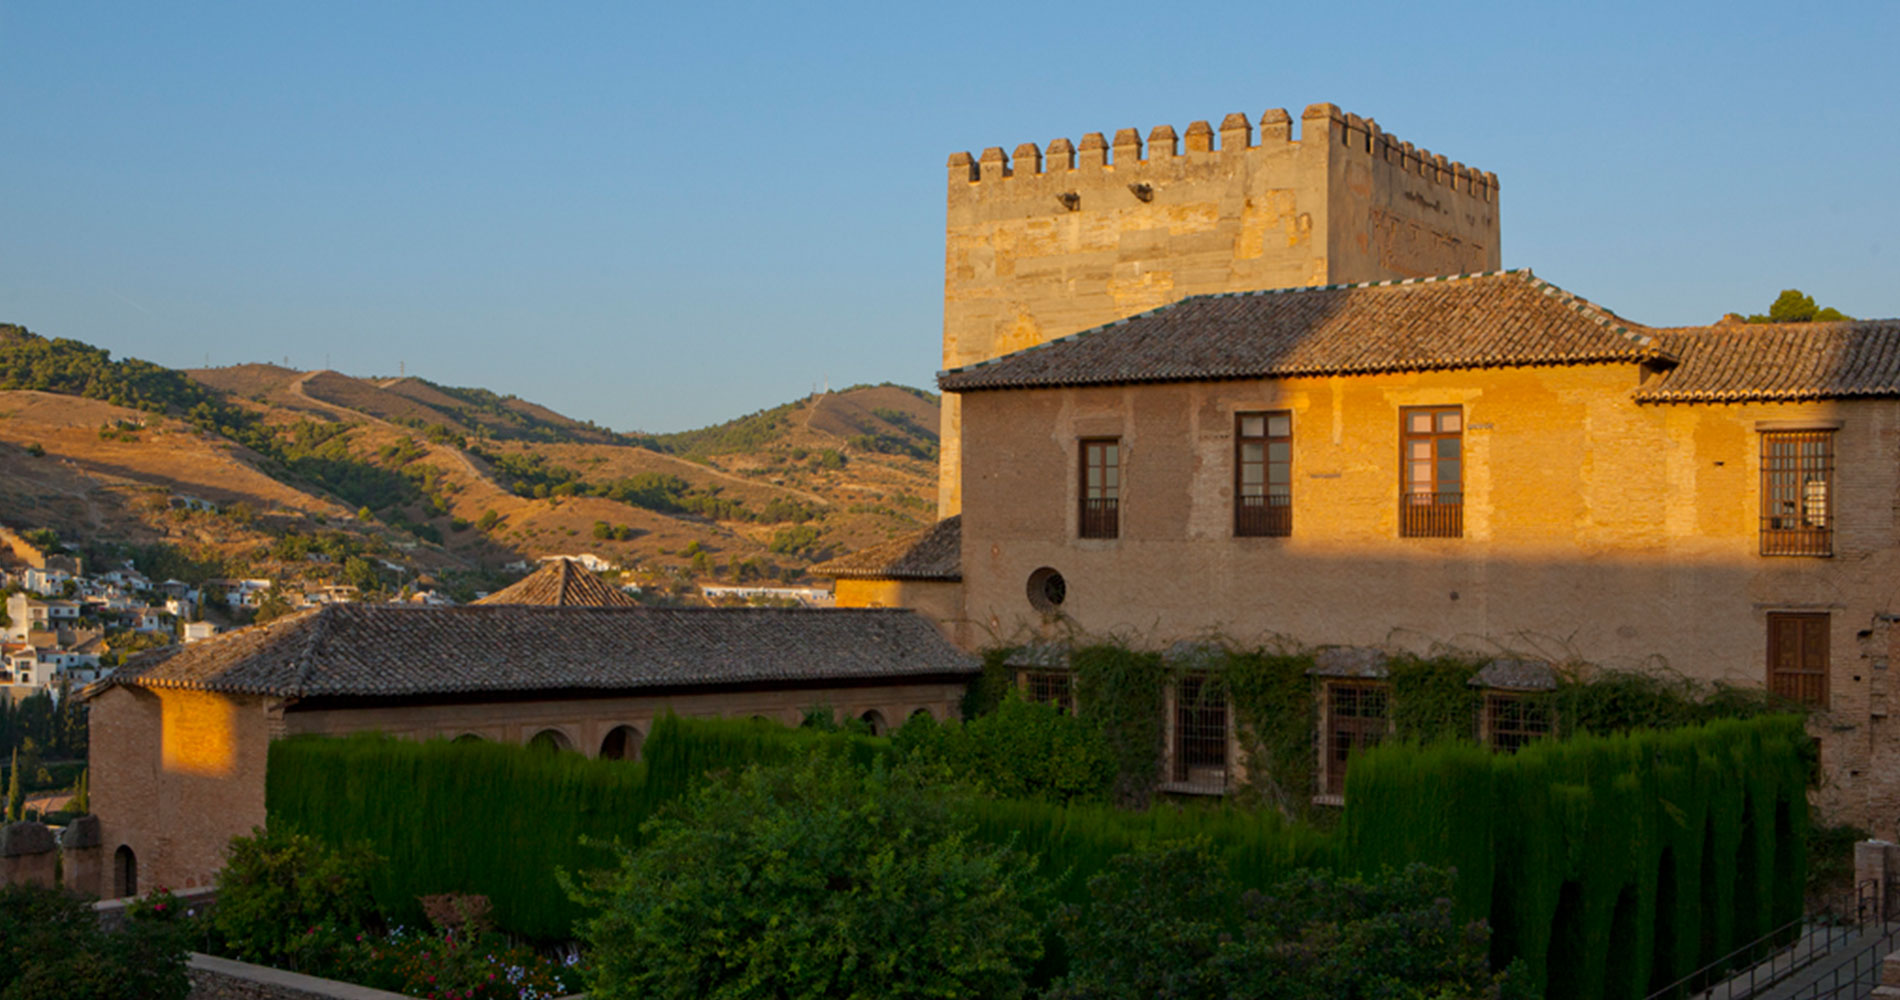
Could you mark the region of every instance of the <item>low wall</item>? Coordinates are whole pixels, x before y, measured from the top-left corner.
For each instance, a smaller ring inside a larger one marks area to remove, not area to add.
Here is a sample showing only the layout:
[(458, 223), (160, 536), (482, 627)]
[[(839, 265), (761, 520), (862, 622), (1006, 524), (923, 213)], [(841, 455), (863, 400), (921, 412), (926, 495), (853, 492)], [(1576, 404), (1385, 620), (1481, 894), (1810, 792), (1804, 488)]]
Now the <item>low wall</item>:
[(403, 995), (193, 952), (189, 957), (188, 973), (193, 985), (188, 1000), (407, 1000)]
[[(116, 932), (123, 929), (127, 919), (126, 908), (137, 896), (96, 901), (93, 907), (101, 928), (108, 932)], [(189, 916), (208, 917), (211, 909), (215, 907), (218, 891), (215, 886), (180, 891), (175, 893), (179, 906), (185, 908)]]

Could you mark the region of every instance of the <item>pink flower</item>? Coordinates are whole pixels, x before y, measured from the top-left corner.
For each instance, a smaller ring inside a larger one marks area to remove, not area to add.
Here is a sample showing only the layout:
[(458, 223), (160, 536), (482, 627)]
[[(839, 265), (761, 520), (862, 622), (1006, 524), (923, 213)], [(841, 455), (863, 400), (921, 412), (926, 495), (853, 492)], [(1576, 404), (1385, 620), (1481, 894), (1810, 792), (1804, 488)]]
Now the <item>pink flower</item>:
[(155, 904), (155, 910), (162, 913), (166, 908), (166, 904), (162, 902)]

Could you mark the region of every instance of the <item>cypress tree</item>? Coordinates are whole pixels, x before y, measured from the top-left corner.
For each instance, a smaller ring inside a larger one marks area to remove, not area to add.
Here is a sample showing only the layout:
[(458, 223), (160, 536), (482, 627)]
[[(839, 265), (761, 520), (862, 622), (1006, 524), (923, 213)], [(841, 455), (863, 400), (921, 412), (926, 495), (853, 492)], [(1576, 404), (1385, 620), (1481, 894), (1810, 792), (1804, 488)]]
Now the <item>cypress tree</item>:
[(89, 768), (83, 769), (77, 781), (73, 797), (67, 809), (76, 814), (84, 815), (90, 812), (89, 803)]
[(12, 754), (6, 816), (8, 822), (18, 822), (24, 819), (24, 789), (20, 773), (18, 748), (16, 747)]

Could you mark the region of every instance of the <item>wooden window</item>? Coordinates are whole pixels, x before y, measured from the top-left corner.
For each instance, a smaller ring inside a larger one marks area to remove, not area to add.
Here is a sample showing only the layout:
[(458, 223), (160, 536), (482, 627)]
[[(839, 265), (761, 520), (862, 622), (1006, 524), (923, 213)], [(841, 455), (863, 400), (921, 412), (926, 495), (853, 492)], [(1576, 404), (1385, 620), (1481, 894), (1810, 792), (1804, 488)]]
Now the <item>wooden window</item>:
[(1462, 436), (1463, 424), (1461, 407), (1421, 407), (1402, 409), (1401, 496), (1400, 532), (1402, 537), (1462, 537)]
[(1258, 413), (1241, 413), (1236, 416), (1235, 536), (1289, 536), (1291, 527), (1291, 413), (1283, 411)]
[(1173, 781), (1182, 790), (1220, 793), (1225, 791), (1228, 774), (1228, 714), (1224, 687), (1216, 678), (1203, 674), (1189, 674), (1181, 678), (1176, 689), (1174, 720)]
[(1828, 696), (1829, 639), (1830, 615), (1826, 613), (1772, 613), (1767, 616), (1768, 648), (1768, 686), (1771, 693), (1810, 705), (1826, 708)]
[(1066, 713), (1073, 714), (1075, 709), (1072, 676), (1068, 671), (1038, 670), (1034, 671), (1022, 671), (1018, 673), (1018, 686), (1025, 699), (1034, 703), (1054, 705)]
[(1330, 795), (1343, 795), (1347, 766), (1352, 753), (1380, 744), (1389, 732), (1388, 691), (1383, 683), (1338, 683), (1328, 685), (1324, 756), (1326, 793)]
[(1118, 534), (1118, 506), (1120, 487), (1119, 439), (1083, 439), (1081, 443), (1079, 536), (1085, 538), (1116, 538)]
[(1484, 704), (1484, 741), (1495, 751), (1513, 753), (1526, 744), (1549, 735), (1552, 730), (1552, 721), (1548, 707), (1533, 697), (1513, 692), (1487, 692)]
[(1761, 434), (1761, 517), (1760, 550), (1762, 555), (1830, 556), (1832, 523), (1831, 512), (1834, 432), (1830, 430), (1770, 432)]

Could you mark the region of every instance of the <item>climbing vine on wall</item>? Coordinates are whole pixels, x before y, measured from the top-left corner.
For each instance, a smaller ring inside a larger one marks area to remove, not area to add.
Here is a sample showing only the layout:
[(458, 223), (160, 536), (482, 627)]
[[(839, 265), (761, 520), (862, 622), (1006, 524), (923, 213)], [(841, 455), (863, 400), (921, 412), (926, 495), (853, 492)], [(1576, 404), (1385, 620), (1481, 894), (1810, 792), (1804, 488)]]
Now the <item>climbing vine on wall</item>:
[(1142, 804), (1149, 798), (1158, 777), (1163, 750), (1165, 696), (1171, 677), (1160, 653), (1133, 650), (1122, 644), (1104, 643), (1073, 648), (1069, 658), (1075, 675), (1078, 715), (1097, 722), (1113, 751), (1118, 770), (1112, 797), (1123, 804)]

